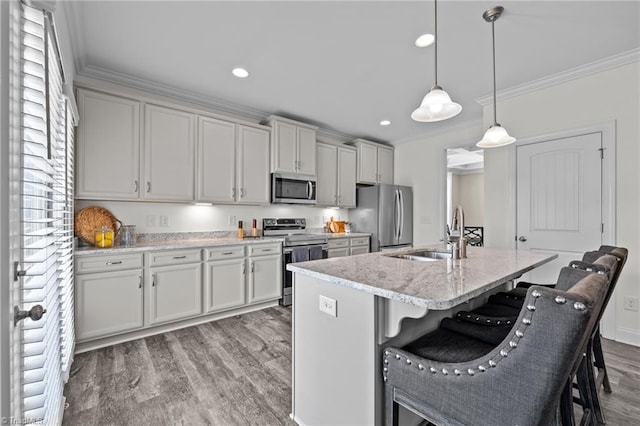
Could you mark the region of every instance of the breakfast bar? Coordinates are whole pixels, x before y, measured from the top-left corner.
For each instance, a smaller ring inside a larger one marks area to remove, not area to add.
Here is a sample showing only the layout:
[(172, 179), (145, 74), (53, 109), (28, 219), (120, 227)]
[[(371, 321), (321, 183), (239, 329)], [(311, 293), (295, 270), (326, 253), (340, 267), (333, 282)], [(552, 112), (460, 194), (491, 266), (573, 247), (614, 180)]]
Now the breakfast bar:
[(467, 258), (452, 260), (448, 247), (440, 245), (417, 249), (359, 255), (343, 258), (289, 264), (286, 268), (294, 273), (293, 300), (293, 356), (292, 417), (299, 425), (381, 425), (383, 417), (383, 387), (380, 359), (382, 348), (390, 345), (401, 346), (436, 328), (441, 319), (462, 308), (468, 310), (480, 305), (492, 294), (510, 287), (513, 281), (527, 272), (554, 259), (557, 255), (534, 254), (527, 251), (473, 247), (468, 249)]

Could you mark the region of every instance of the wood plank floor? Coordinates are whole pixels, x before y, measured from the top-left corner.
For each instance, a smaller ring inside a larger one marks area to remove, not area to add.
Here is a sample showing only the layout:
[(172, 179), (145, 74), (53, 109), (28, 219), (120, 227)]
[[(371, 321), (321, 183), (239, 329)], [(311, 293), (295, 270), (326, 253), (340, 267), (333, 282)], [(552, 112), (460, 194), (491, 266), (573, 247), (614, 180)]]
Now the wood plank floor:
[[(288, 417), (291, 406), (291, 312), (290, 308), (277, 307), (146, 338), (76, 355), (70, 379), (64, 390), (68, 405), (64, 415), (63, 425), (226, 425), (295, 425)], [(604, 340), (603, 345), (613, 393), (601, 394), (608, 426), (640, 425), (640, 348)]]

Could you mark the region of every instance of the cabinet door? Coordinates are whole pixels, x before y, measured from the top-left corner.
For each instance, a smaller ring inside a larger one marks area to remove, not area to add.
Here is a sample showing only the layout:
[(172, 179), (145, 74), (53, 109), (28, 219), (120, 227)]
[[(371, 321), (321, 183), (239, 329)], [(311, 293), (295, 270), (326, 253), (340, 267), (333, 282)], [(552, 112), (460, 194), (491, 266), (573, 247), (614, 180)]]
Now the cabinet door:
[(207, 271), (205, 308), (206, 312), (213, 312), (243, 305), (245, 302), (245, 258), (220, 261), (208, 262), (206, 265)]
[(282, 297), (282, 266), (281, 255), (275, 256), (264, 256), (247, 259), (250, 265), (248, 304), (249, 303), (278, 299)]
[(145, 147), (144, 151), (145, 175), (145, 185), (143, 189), (144, 199), (155, 200), (192, 201), (194, 197), (194, 156), (195, 146), (194, 129), (195, 115), (184, 112), (151, 105), (146, 105), (145, 110)]
[(239, 203), (246, 204), (269, 204), (269, 132), (263, 129), (254, 128), (246, 126), (238, 125), (238, 156), (237, 175), (238, 188), (236, 198)]
[(230, 203), (235, 201), (236, 189), (235, 177), (236, 171), (236, 155), (235, 151), (236, 143), (236, 124), (204, 117), (198, 117), (199, 127), (197, 149), (197, 177), (196, 184), (198, 201)]
[(76, 275), (75, 300), (75, 328), (77, 341), (81, 341), (134, 330), (143, 327), (143, 307), (142, 270), (113, 271), (102, 273), (82, 274)]
[(277, 172), (282, 172), (297, 173), (296, 167), (297, 163), (296, 152), (297, 126), (287, 123), (277, 122), (273, 122), (274, 128), (273, 127), (272, 166), (272, 171)]
[(339, 207), (348, 207), (346, 208), (356, 207), (356, 153), (354, 150), (342, 148), (338, 148), (337, 155), (338, 160), (337, 181), (337, 185), (338, 189), (337, 194)]
[(303, 174), (316, 175), (316, 130), (304, 128), (299, 126), (297, 129), (297, 172)]
[(379, 182), (382, 183), (393, 184), (393, 180), (394, 152), (392, 148), (378, 147), (378, 166)]
[(201, 263), (196, 264), (174, 265), (170, 266), (151, 268), (150, 313), (149, 323), (152, 325), (165, 322), (177, 320), (201, 314), (202, 310), (202, 301), (201, 294), (202, 282)]
[(140, 102), (79, 89), (78, 94), (78, 105), (81, 118), (78, 128), (78, 138), (76, 154), (76, 198), (124, 199), (137, 199), (139, 195), (140, 173), (139, 157), (140, 153)]
[(362, 143), (358, 144), (358, 156), (357, 160), (358, 176), (357, 183), (366, 183), (373, 184), (377, 183), (378, 165), (378, 158), (377, 160), (378, 151), (376, 146)]
[(337, 185), (337, 147), (330, 145), (319, 143), (317, 145), (317, 205), (337, 206), (337, 195), (336, 191)]

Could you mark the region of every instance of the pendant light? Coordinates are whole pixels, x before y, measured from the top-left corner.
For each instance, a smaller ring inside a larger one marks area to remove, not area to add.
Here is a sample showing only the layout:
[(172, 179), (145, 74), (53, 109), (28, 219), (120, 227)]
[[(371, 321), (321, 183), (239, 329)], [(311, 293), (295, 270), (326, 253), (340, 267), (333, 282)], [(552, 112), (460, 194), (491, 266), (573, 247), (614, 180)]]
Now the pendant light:
[(509, 145), (517, 140), (513, 137), (509, 136), (507, 132), (501, 125), (497, 123), (496, 104), (496, 72), (495, 49), (495, 35), (494, 22), (500, 17), (504, 10), (503, 6), (497, 6), (484, 12), (482, 16), (487, 22), (491, 23), (492, 29), (493, 63), (493, 104), (494, 122), (485, 133), (481, 141), (476, 144), (477, 147), (486, 148), (499, 147)]
[(434, 0), (434, 17), (435, 23), (434, 28), (435, 44), (435, 84), (423, 99), (421, 105), (417, 109), (412, 112), (411, 117), (413, 120), (421, 122), (434, 122), (444, 120), (456, 116), (462, 109), (461, 105), (452, 101), (449, 95), (438, 85), (437, 78), (437, 48), (438, 44), (437, 23), (437, 0)]

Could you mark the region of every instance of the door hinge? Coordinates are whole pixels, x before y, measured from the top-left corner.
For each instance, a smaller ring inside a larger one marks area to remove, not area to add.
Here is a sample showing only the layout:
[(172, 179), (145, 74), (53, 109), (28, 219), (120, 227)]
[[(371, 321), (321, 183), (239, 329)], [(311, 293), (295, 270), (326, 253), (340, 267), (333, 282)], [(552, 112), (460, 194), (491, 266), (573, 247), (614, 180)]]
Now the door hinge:
[(599, 148), (598, 150), (600, 153), (600, 158), (603, 159), (604, 157), (604, 148)]

